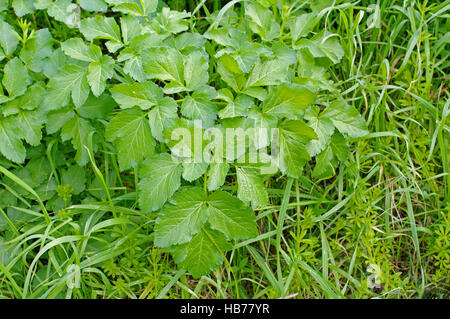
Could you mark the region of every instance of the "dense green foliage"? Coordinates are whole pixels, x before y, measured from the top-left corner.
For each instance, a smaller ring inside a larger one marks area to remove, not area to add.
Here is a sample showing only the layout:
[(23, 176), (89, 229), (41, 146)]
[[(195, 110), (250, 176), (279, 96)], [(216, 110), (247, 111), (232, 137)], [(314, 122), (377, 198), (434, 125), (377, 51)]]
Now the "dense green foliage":
[[(449, 297), (450, 233), (448, 154), (448, 55), (450, 2), (414, 1), (376, 2), (268, 0), (257, 1), (59, 0), (0, 0), (0, 236), (0, 296), (4, 298), (165, 298), (358, 297)], [(222, 140), (230, 131), (241, 132), (230, 140)], [(266, 141), (262, 132), (275, 130)]]

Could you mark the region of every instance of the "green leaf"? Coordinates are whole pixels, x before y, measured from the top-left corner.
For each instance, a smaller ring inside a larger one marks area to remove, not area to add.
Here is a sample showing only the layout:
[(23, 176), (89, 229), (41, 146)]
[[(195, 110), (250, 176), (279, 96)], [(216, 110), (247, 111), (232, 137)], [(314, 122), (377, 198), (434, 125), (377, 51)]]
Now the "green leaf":
[(258, 175), (242, 168), (236, 167), (237, 178), (238, 190), (237, 195), (239, 199), (246, 203), (251, 202), (253, 209), (259, 208), (269, 205), (269, 200), (267, 190), (265, 186), (262, 178)]
[(330, 141), (331, 136), (335, 129), (333, 122), (327, 117), (322, 116), (318, 116), (319, 111), (320, 111), (319, 107), (315, 106), (311, 108), (310, 114), (306, 114), (305, 118), (309, 120), (308, 125), (314, 130), (317, 135), (318, 139), (310, 141), (307, 145), (307, 149), (310, 156), (315, 156), (321, 152), (326, 148)]
[(188, 55), (184, 63), (184, 75), (185, 87), (190, 91), (196, 90), (203, 86), (207, 84), (209, 79), (209, 75), (208, 71), (209, 67), (208, 61), (204, 54), (199, 51), (195, 51)]
[(299, 39), (307, 36), (311, 30), (314, 25), (313, 24), (313, 23), (316, 18), (318, 16), (312, 13), (305, 13), (298, 16), (291, 20), (287, 23), (290, 29), (290, 33), (292, 38), (293, 43), (294, 43)]
[(316, 165), (313, 171), (312, 177), (317, 178), (317, 179), (322, 178), (328, 178), (334, 176), (335, 173), (334, 168), (332, 162), (333, 157), (333, 153), (332, 148), (328, 146), (327, 148), (316, 157)]
[(156, 16), (154, 21), (158, 26), (160, 28), (168, 32), (176, 34), (184, 31), (189, 28), (189, 21), (184, 19), (191, 17), (191, 14), (186, 12), (187, 11), (180, 12), (164, 7), (160, 13)]
[(181, 180), (182, 168), (180, 163), (174, 161), (170, 155), (166, 153), (150, 156), (142, 165), (140, 172), (141, 180), (138, 185), (139, 191), (139, 201), (141, 209), (145, 212), (155, 211), (161, 208), (164, 204), (175, 192), (181, 186)]
[(123, 13), (132, 15), (137, 16), (142, 16), (146, 17), (155, 11), (157, 7), (158, 1), (156, 0), (122, 0), (118, 1), (117, 0), (113, 1), (107, 1), (114, 4), (113, 11), (118, 11)]
[(80, 107), (78, 109), (79, 114), (84, 118), (93, 119), (104, 119), (108, 118), (110, 113), (114, 110), (117, 105), (112, 97), (108, 94), (105, 93), (98, 97), (91, 94), (89, 96), (85, 103)]
[(217, 63), (217, 70), (222, 80), (230, 86), (236, 92), (240, 92), (243, 87), (244, 87), (246, 82), (246, 78), (244, 74), (241, 70), (236, 60), (229, 55), (225, 54), (220, 57)]
[(290, 120), (283, 122), (280, 126), (280, 144), (279, 167), (283, 174), (285, 174), (290, 177), (299, 178), (301, 172), (303, 167), (310, 158), (310, 157), (306, 149), (305, 143), (307, 143), (312, 139), (318, 138), (314, 131), (302, 121), (298, 120)]
[(41, 29), (36, 31), (34, 37), (28, 40), (27, 41), (20, 52), (20, 59), (24, 62), (28, 69), (38, 73), (42, 72), (46, 66), (46, 59), (52, 55), (52, 51), (53, 39), (48, 29)]
[(62, 176), (62, 182), (65, 184), (69, 185), (73, 189), (72, 194), (77, 195), (81, 193), (85, 190), (86, 178), (86, 169), (81, 167), (77, 165), (72, 165)]
[(177, 90), (172, 90), (171, 93), (176, 93), (183, 90), (184, 86), (184, 62), (183, 57), (179, 51), (171, 48), (153, 48), (143, 52), (142, 57), (144, 62), (143, 67), (146, 74), (149, 79), (158, 79), (164, 81), (169, 81), (182, 88)]
[(164, 247), (185, 243), (191, 240), (193, 235), (200, 232), (202, 226), (207, 220), (209, 212), (206, 205), (206, 196), (203, 189), (196, 187), (183, 187), (172, 197), (170, 204), (165, 205), (162, 209), (161, 213), (156, 221), (155, 230), (155, 246)]
[(23, 163), (25, 159), (26, 151), (21, 140), (23, 138), (23, 134), (18, 126), (13, 122), (13, 118), (4, 118), (0, 119), (0, 152), (8, 159), (14, 162), (19, 163)]
[(278, 85), (282, 83), (287, 81), (288, 68), (289, 66), (287, 62), (283, 60), (279, 59), (274, 59), (262, 62), (258, 60), (255, 65), (250, 74), (245, 87), (259, 86)]
[(251, 19), (250, 26), (252, 31), (260, 35), (264, 41), (270, 41), (280, 36), (280, 26), (274, 17), (272, 12), (257, 2), (245, 2), (245, 15)]
[[(227, 241), (224, 235), (218, 232), (208, 228), (204, 228), (200, 232), (193, 236), (192, 240), (187, 243), (173, 247), (172, 254), (176, 263), (181, 267), (189, 271), (194, 278), (198, 278), (209, 273), (220, 265), (223, 261), (222, 253), (223, 254), (232, 248)], [(220, 251), (216, 249), (220, 247)]]
[[(86, 45), (84, 41), (80, 38), (72, 38), (60, 44), (62, 49), (65, 54), (75, 59), (87, 62), (93, 62), (98, 61), (101, 56), (100, 52), (100, 56), (94, 52), (91, 48)], [(98, 51), (100, 50), (95, 50)]]
[(148, 115), (150, 125), (153, 137), (155, 137), (158, 141), (163, 142), (165, 141), (163, 134), (164, 126), (166, 119), (175, 118), (178, 116), (177, 112), (178, 106), (176, 102), (173, 98), (165, 97), (159, 101), (157, 105), (152, 108)]
[(91, 41), (95, 39), (104, 39), (114, 41), (121, 43), (121, 36), (120, 29), (113, 17), (108, 17), (97, 15), (97, 16), (85, 19), (81, 21), (80, 28), (81, 32), (88, 41)]
[(204, 128), (208, 128), (213, 127), (218, 113), (216, 104), (212, 101), (216, 96), (215, 90), (208, 88), (200, 91), (196, 91), (190, 96), (186, 96), (181, 106), (182, 115), (192, 120), (201, 120)]
[(3, 49), (4, 53), (8, 56), (12, 55), (16, 49), (19, 43), (19, 42), (13, 33), (14, 30), (11, 25), (10, 25), (6, 22), (2, 20), (0, 20), (0, 44)]
[(85, 10), (93, 12), (106, 12), (108, 7), (106, 3), (102, 0), (78, 0), (79, 5)]
[(29, 78), (27, 69), (21, 61), (16, 57), (15, 57), (7, 63), (4, 67), (4, 74), (2, 82), (8, 93), (10, 97), (16, 97), (24, 94), (26, 90), (29, 83)]
[(111, 78), (114, 74), (114, 60), (109, 56), (102, 56), (99, 61), (93, 62), (89, 65), (87, 77), (88, 82), (91, 88), (94, 95), (98, 97), (102, 94), (106, 87), (106, 81)]
[(118, 156), (120, 167), (122, 171), (135, 167), (154, 152), (155, 144), (154, 140), (152, 137), (149, 124), (144, 115), (146, 114), (136, 109), (131, 109), (120, 112), (110, 122), (106, 131), (106, 138), (111, 141), (113, 141), (118, 151)]
[(13, 123), (22, 130), (24, 138), (28, 144), (33, 146), (39, 146), (42, 138), (42, 130), (41, 132), (42, 127), (45, 122), (45, 115), (41, 110), (33, 111), (23, 111), (21, 110), (15, 118)]
[(72, 97), (73, 103), (78, 107), (82, 106), (88, 98), (90, 90), (86, 76), (87, 72), (86, 68), (76, 65), (66, 65), (60, 73), (49, 81), (48, 92), (44, 103), (47, 110), (53, 110), (64, 107), (66, 105), (70, 102), (70, 97)]
[(252, 98), (246, 95), (239, 95), (233, 100), (230, 99), (229, 102), (225, 108), (219, 111), (219, 117), (222, 118), (232, 118), (236, 117), (245, 116), (247, 115), (249, 109), (254, 105), (253, 100)]
[(189, 160), (190, 161), (183, 162), (183, 172), (182, 176), (186, 181), (191, 182), (198, 179), (199, 177), (203, 176), (206, 171), (208, 164), (204, 162), (197, 163)]
[(221, 232), (229, 239), (245, 239), (255, 237), (258, 233), (256, 225), (256, 219), (253, 210), (248, 207), (239, 199), (223, 191), (216, 191), (208, 197), (208, 203), (210, 214), (208, 221), (212, 228)]
[(336, 128), (345, 136), (351, 138), (355, 138), (364, 136), (368, 134), (368, 130), (367, 125), (365, 121), (357, 110), (354, 106), (349, 105), (343, 101), (335, 101), (328, 106), (321, 114), (320, 117), (330, 118)]
[(282, 84), (272, 91), (262, 105), (263, 112), (272, 115), (289, 117), (299, 111), (308, 109), (306, 108), (315, 101), (316, 94), (305, 87), (294, 84)]
[(12, 0), (12, 6), (15, 12), (18, 17), (21, 17), (27, 14), (34, 12), (33, 0)]
[(214, 163), (211, 163), (208, 170), (207, 179), (207, 187), (209, 191), (213, 191), (221, 187), (225, 182), (230, 166), (229, 164), (225, 162), (224, 163), (218, 162), (219, 163), (212, 162)]
[(73, 28), (79, 28), (79, 23), (80, 15), (78, 6), (72, 3), (72, 0), (56, 0), (49, 5), (47, 9), (48, 15), (61, 22), (65, 23), (68, 27)]
[(122, 109), (130, 108), (138, 105), (141, 109), (145, 110), (150, 108), (158, 104), (162, 99), (164, 95), (163, 90), (158, 86), (150, 81), (141, 83), (125, 84), (120, 84), (113, 86), (110, 90), (112, 96)]
[(81, 166), (85, 166), (89, 161), (89, 156), (87, 151), (84, 146), (89, 147), (88, 138), (91, 133), (96, 131), (94, 129), (88, 121), (78, 116), (75, 116), (65, 124), (62, 128), (61, 133), (61, 137), (63, 141), (71, 140), (72, 144), (77, 151), (75, 157), (75, 161)]

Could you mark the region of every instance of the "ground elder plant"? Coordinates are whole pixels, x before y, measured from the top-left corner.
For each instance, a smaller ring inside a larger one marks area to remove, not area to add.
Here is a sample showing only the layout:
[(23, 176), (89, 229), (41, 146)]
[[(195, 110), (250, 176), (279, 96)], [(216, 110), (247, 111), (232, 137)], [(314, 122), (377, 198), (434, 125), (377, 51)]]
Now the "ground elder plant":
[[(280, 243), (292, 188), (295, 184), (299, 201), (299, 183), (333, 182), (354, 161), (355, 143), (368, 136), (370, 129), (360, 112), (346, 95), (345, 79), (339, 79), (333, 71), (344, 63), (350, 53), (345, 39), (331, 28), (316, 28), (327, 21), (332, 9), (318, 1), (221, 1), (200, 1), (196, 2), (145, 0), (2, 0), (0, 4), (0, 61), (2, 70), (0, 90), (0, 168), (3, 175), (0, 191), (0, 269), (10, 284), (6, 296), (28, 297), (81, 297), (86, 287), (108, 287), (109, 296), (136, 298), (129, 285), (135, 273), (146, 273), (139, 280), (154, 280), (144, 266), (151, 262), (155, 277), (162, 262), (199, 279), (221, 268), (232, 275), (236, 295), (240, 292), (230, 258), (236, 258), (235, 247), (245, 247), (267, 275), (259, 254), (250, 246), (268, 234), (261, 228), (262, 213), (278, 202), (273, 199), (272, 186), (283, 180), (286, 188), (274, 232), (278, 245), (276, 249), (278, 266), (280, 272)], [(368, 29), (380, 29), (379, 5), (370, 5)], [(148, 297), (156, 287), (145, 286), (143, 296)], [(368, 99), (364, 91), (353, 99)], [(340, 296), (341, 292), (331, 289), (330, 296)], [(314, 276), (316, 272), (307, 265), (306, 270)], [(321, 218), (315, 217), (316, 224), (331, 215)], [(306, 233), (291, 235), (301, 239)], [(18, 261), (30, 259), (26, 266)]]

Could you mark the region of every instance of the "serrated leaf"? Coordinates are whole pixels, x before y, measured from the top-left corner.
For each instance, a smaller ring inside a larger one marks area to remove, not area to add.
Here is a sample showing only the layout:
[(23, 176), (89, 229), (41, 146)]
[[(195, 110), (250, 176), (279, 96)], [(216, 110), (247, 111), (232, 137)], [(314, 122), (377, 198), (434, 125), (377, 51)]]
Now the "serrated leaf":
[(65, 124), (62, 128), (61, 133), (61, 137), (63, 141), (71, 140), (72, 144), (76, 150), (75, 160), (79, 166), (84, 166), (89, 162), (89, 156), (87, 151), (84, 146), (89, 147), (88, 138), (91, 133), (95, 131), (91, 124), (86, 120), (78, 116), (75, 116)]
[(33, 0), (12, 0), (12, 6), (15, 12), (18, 17), (21, 17), (27, 14), (34, 12)]
[(110, 122), (106, 131), (106, 138), (111, 141), (113, 141), (118, 151), (118, 156), (120, 167), (122, 171), (135, 167), (154, 152), (155, 143), (152, 137), (149, 124), (144, 113), (136, 109), (132, 109), (119, 112)]
[(166, 119), (175, 118), (178, 116), (177, 112), (178, 106), (176, 102), (173, 98), (165, 97), (159, 101), (157, 105), (152, 108), (148, 115), (150, 125), (153, 137), (155, 137), (158, 141), (163, 142), (165, 141), (163, 134), (164, 126)]
[(181, 180), (182, 168), (180, 164), (174, 161), (170, 155), (166, 153), (162, 153), (148, 158), (142, 165), (140, 172), (141, 180), (138, 185), (139, 191), (139, 201), (141, 209), (145, 212), (155, 211), (161, 208), (164, 204), (175, 192), (181, 186)]
[(288, 67), (289, 65), (284, 60), (278, 59), (271, 60), (265, 61), (258, 60), (255, 65), (250, 74), (245, 87), (259, 86), (278, 85), (282, 83), (287, 81)]
[(199, 51), (195, 51), (188, 55), (184, 63), (184, 75), (185, 87), (190, 91), (195, 90), (207, 84), (209, 79), (209, 75), (208, 70), (209, 66), (208, 61), (205, 56)]
[(263, 207), (268, 205), (269, 203), (268, 193), (263, 180), (260, 176), (254, 173), (245, 170), (245, 169), (237, 167), (236, 169), (238, 190), (237, 194), (238, 198), (247, 203), (250, 202), (253, 208), (254, 209)]
[(264, 41), (270, 41), (280, 36), (281, 27), (275, 19), (272, 12), (257, 2), (246, 2), (245, 9), (245, 15), (251, 19), (250, 27), (255, 33), (259, 34)]
[(21, 140), (23, 136), (21, 130), (13, 123), (12, 118), (4, 118), (0, 120), (0, 150), (3, 155), (8, 159), (14, 162), (19, 163), (23, 163), (25, 159), (26, 151)]
[(29, 145), (35, 146), (39, 145), (41, 141), (42, 137), (42, 130), (41, 132), (42, 127), (45, 122), (45, 116), (41, 110), (33, 111), (21, 111), (14, 117), (14, 123), (22, 130), (24, 138)]
[(66, 65), (62, 71), (54, 78), (50, 80), (48, 88), (48, 95), (47, 95), (44, 103), (47, 110), (53, 110), (61, 108), (68, 104), (71, 96), (76, 107), (83, 106), (89, 95), (90, 89), (86, 78), (87, 72), (87, 68), (76, 65)]
[(209, 191), (213, 191), (216, 190), (222, 186), (225, 182), (230, 166), (227, 162), (221, 163), (213, 163), (215, 162), (211, 163), (208, 170), (207, 179), (207, 187)]
[(221, 232), (229, 239), (245, 239), (257, 236), (256, 219), (253, 210), (246, 206), (244, 204), (241, 200), (223, 191), (216, 191), (208, 197), (208, 204), (210, 213), (208, 221), (212, 228)]
[(106, 87), (106, 81), (112, 77), (114, 73), (114, 60), (109, 56), (102, 56), (99, 61), (93, 62), (89, 65), (88, 70), (87, 79), (90, 86), (94, 95), (98, 97), (102, 94)]
[(218, 110), (216, 104), (212, 100), (216, 95), (214, 90), (209, 90), (196, 91), (190, 96), (186, 96), (181, 106), (182, 115), (192, 120), (201, 120), (204, 128), (208, 128), (213, 127), (215, 121), (217, 117)]
[(186, 181), (191, 182), (198, 179), (199, 178), (204, 175), (208, 166), (208, 164), (203, 162), (198, 163), (190, 161), (186, 161), (188, 162), (183, 162), (182, 167), (183, 165), (183, 172), (182, 176)]
[(151, 108), (153, 106), (157, 105), (164, 95), (162, 89), (151, 81), (141, 83), (125, 84), (120, 84), (113, 86), (110, 90), (112, 96), (122, 109), (130, 108), (136, 106), (137, 106), (144, 110)]
[(10, 97), (16, 97), (24, 94), (26, 90), (29, 83), (29, 77), (27, 69), (21, 61), (16, 57), (7, 63), (4, 67), (4, 74), (2, 82), (8, 93)]
[(196, 187), (183, 187), (172, 197), (170, 204), (165, 205), (162, 209), (155, 226), (155, 245), (159, 247), (165, 247), (185, 243), (191, 240), (193, 235), (200, 232), (202, 226), (207, 220), (209, 212), (206, 205), (206, 195), (203, 189)]
[(108, 7), (104, 0), (78, 0), (79, 5), (85, 10), (93, 12), (106, 12)]
[(272, 91), (264, 102), (262, 108), (264, 113), (278, 116), (282, 115), (289, 117), (299, 111), (304, 110), (315, 101), (316, 94), (307, 88), (296, 84), (282, 84)]
[(0, 20), (0, 44), (3, 49), (4, 53), (9, 56), (13, 54), (17, 47), (19, 43), (18, 39), (14, 36), (13, 32), (14, 30), (11, 25), (10, 25), (6, 22), (2, 20)]
[(335, 127), (346, 137), (355, 138), (364, 136), (368, 134), (368, 130), (367, 125), (365, 121), (355, 107), (348, 104), (343, 101), (335, 101), (328, 106), (319, 116), (331, 119)]
[[(231, 249), (231, 246), (228, 242), (223, 234), (208, 228), (207, 227), (193, 236), (192, 240), (187, 243), (173, 247), (171, 252), (176, 263), (181, 267), (189, 271), (194, 278), (198, 278), (209, 273), (220, 265), (223, 261), (222, 254)], [(216, 248), (219, 247), (220, 251)]]
[(81, 20), (80, 31), (88, 41), (92, 41), (94, 39), (104, 39), (114, 41), (121, 43), (121, 36), (120, 29), (113, 17), (109, 17), (101, 16), (97, 15), (97, 16)]
[(142, 53), (144, 71), (149, 79), (158, 79), (164, 81), (169, 81), (181, 87), (184, 87), (184, 62), (182, 54), (173, 48), (152, 48)]
[(282, 173), (294, 178), (299, 178), (301, 172), (303, 167), (310, 158), (310, 157), (306, 149), (305, 143), (307, 143), (312, 139), (318, 138), (313, 130), (302, 121), (293, 120), (283, 122), (280, 128), (280, 144), (279, 167)]
[(100, 56), (93, 51), (85, 43), (81, 38), (72, 38), (67, 40), (61, 44), (61, 48), (65, 54), (75, 59), (87, 62), (93, 62), (97, 61), (102, 56), (100, 52)]

